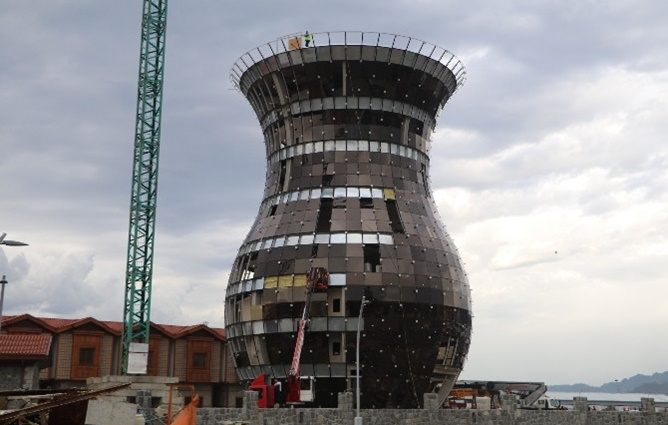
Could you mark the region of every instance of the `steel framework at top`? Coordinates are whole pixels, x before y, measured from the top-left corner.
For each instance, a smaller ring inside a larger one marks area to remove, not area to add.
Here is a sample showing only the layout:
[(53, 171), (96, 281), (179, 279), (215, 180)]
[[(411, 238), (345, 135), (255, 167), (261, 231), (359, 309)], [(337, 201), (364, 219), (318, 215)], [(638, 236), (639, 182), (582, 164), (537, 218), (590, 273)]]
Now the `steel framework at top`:
[[(363, 46), (391, 48), (413, 53), (427, 57), (440, 63), (452, 72), (456, 80), (458, 89), (466, 80), (466, 70), (461, 61), (453, 54), (447, 50), (428, 42), (410, 37), (396, 34), (377, 32), (347, 31), (338, 31), (336, 32), (322, 32), (310, 33), (311, 41), (308, 47), (302, 45), (300, 49), (307, 49), (312, 47), (335, 46)], [(290, 48), (290, 40), (296, 37), (303, 37), (304, 33), (296, 33), (283, 36), (248, 51), (239, 57), (233, 66), (230, 74), (230, 78), (236, 89), (240, 89), (240, 81), (243, 74), (252, 66), (272, 56), (299, 49)]]

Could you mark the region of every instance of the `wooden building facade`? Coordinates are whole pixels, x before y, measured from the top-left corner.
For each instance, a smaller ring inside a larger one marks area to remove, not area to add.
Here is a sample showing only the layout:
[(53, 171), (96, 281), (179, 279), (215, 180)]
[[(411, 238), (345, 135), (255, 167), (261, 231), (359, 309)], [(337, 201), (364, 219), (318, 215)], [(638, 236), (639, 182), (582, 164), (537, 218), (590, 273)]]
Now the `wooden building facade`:
[[(51, 334), (53, 343), (48, 366), (41, 370), (39, 379), (41, 388), (67, 388), (85, 385), (86, 378), (120, 374), (120, 364), (122, 324), (118, 322), (101, 321), (91, 317), (76, 319), (44, 318), (25, 314), (2, 317), (2, 334)], [(194, 384), (202, 399), (202, 406), (234, 406), (240, 403), (240, 388), (223, 329), (210, 327), (204, 324), (189, 326), (151, 324), (151, 335), (149, 345), (148, 375), (178, 377), (180, 383)]]

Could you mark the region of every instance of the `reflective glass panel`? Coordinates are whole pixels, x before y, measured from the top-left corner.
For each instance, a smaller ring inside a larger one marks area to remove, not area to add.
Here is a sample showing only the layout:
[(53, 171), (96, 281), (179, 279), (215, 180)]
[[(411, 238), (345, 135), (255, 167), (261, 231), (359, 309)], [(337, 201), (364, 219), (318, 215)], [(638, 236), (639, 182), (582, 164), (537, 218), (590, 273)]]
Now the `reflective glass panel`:
[(345, 331), (345, 318), (341, 317), (329, 317), (328, 322), (328, 327), (329, 331)]
[(363, 243), (368, 244), (366, 243), (373, 244), (377, 244), (378, 242), (378, 234), (363, 234)]
[(286, 319), (280, 319), (279, 322), (279, 332), (292, 332), (293, 330), (293, 323), (292, 319), (288, 318)]
[(344, 363), (332, 363), (331, 366), (331, 375), (332, 377), (345, 378), (346, 376), (346, 364)]
[(330, 239), (330, 243), (335, 244), (345, 244), (346, 242), (346, 234), (344, 233), (335, 233), (333, 234), (332, 234)]
[(380, 244), (393, 245), (393, 239), (392, 235), (388, 234), (380, 234), (379, 237), (379, 242)]
[(345, 286), (346, 284), (346, 274), (344, 273), (334, 273), (329, 275), (330, 279), (330, 281), (329, 285), (332, 286)]
[(300, 237), (300, 245), (308, 245), (313, 244), (314, 239), (314, 235), (312, 234), (305, 234)]
[(318, 244), (328, 244), (329, 242), (329, 234), (316, 234), (315, 239), (315, 243)]
[(327, 330), (327, 318), (325, 317), (314, 317), (310, 319), (309, 327), (309, 331), (311, 331), (318, 332), (318, 331), (322, 332)]
[(327, 364), (316, 364), (315, 367), (315, 376), (318, 377), (329, 377), (329, 365)]

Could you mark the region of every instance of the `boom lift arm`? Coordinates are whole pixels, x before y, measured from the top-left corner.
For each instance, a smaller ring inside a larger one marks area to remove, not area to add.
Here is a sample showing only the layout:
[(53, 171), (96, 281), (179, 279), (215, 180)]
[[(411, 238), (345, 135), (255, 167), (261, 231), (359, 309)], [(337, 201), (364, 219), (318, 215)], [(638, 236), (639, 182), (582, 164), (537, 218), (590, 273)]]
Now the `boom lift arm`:
[[(326, 292), (329, 284), (329, 276), (328, 271), (324, 268), (311, 268), (307, 274), (305, 301), (304, 309), (299, 323), (296, 341), (290, 369), (287, 378), (287, 396), (285, 401), (289, 404), (295, 404), (313, 401), (313, 389), (309, 392), (302, 394), (300, 373), (301, 367), (301, 357), (304, 341), (310, 318), (310, 306), (313, 293), (318, 292)], [(267, 374), (261, 373), (255, 377), (249, 385), (248, 389), (258, 392), (258, 407), (263, 408), (268, 408), (273, 407), (276, 399), (275, 389), (272, 380)]]
[(287, 403), (296, 403), (303, 402), (300, 392), (300, 383), (301, 355), (303, 347), (305, 335), (310, 319), (310, 305), (313, 292), (322, 292), (326, 291), (328, 287), (329, 277), (327, 269), (319, 267), (310, 269), (307, 276), (305, 304), (301, 319), (300, 318), (296, 341), (291, 366), (288, 375), (288, 388)]

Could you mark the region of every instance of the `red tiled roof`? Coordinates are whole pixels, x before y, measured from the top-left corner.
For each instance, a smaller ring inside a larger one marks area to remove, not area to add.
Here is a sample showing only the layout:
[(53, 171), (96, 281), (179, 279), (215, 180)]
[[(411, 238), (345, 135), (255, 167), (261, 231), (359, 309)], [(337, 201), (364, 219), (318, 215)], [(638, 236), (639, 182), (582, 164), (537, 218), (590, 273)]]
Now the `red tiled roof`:
[(123, 327), (122, 323), (121, 322), (107, 321), (101, 321), (110, 328), (119, 333), (120, 334), (122, 333)]
[(49, 334), (0, 334), (0, 358), (9, 358), (20, 357), (22, 358), (31, 357), (35, 358), (48, 357), (51, 348), (52, 336)]
[(60, 318), (38, 317), (34, 317), (40, 320), (46, 324), (56, 329), (60, 329), (71, 325), (81, 320), (82, 319), (72, 319)]
[(211, 328), (212, 331), (218, 335), (221, 339), (226, 340), (226, 337), (224, 328)]
[[(8, 326), (26, 319), (34, 322), (53, 332), (58, 333), (71, 329), (76, 328), (87, 323), (94, 323), (113, 334), (118, 335), (122, 334), (122, 323), (114, 321), (100, 321), (91, 317), (76, 319), (41, 317), (36, 317), (29, 314), (24, 314), (13, 316), (3, 316), (1, 319), (3, 326)], [(212, 328), (205, 324), (191, 325), (172, 325), (151, 323), (153, 327), (165, 335), (170, 338), (178, 338), (195, 332), (201, 330), (212, 333), (216, 337), (222, 340), (226, 339), (224, 328)]]
[(191, 327), (189, 326), (174, 325), (162, 324), (156, 324), (157, 327), (161, 328), (166, 334), (173, 335), (177, 335), (181, 333), (185, 330)]
[(222, 328), (212, 328), (204, 324), (185, 326), (176, 325), (154, 324), (155, 327), (165, 332), (164, 333), (173, 338), (177, 338), (183, 336), (193, 333), (199, 330), (207, 331), (211, 333), (216, 337), (224, 340), (226, 339), (224, 329)]

